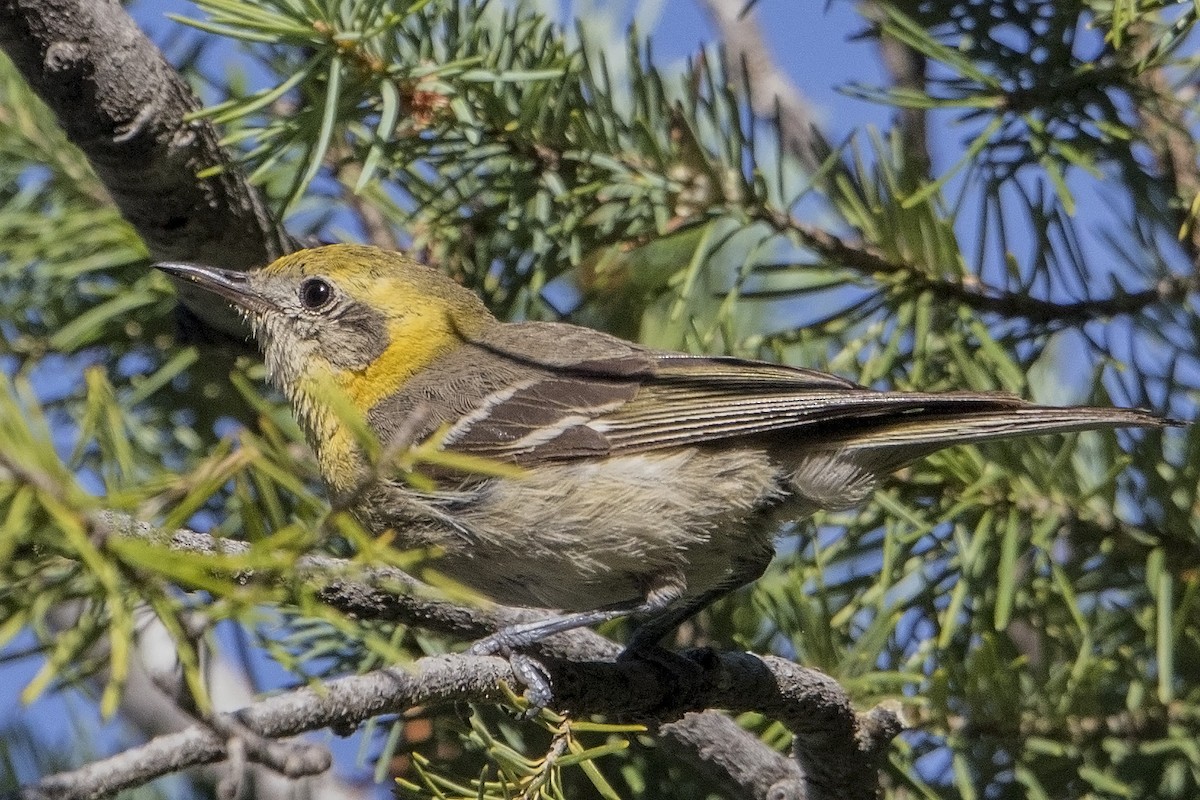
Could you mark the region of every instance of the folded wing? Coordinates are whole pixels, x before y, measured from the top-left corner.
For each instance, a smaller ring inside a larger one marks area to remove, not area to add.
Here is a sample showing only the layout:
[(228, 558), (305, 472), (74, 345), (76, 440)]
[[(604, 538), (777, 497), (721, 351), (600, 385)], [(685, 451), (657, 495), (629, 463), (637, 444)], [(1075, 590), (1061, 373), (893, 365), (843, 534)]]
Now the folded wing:
[(593, 348), (573, 359), (561, 350), (551, 364), (495, 348), (492, 355), (522, 362), (521, 379), (488, 396), (452, 427), (444, 443), (453, 450), (524, 464), (617, 454), (708, 443), (731, 438), (757, 437), (806, 449), (871, 452), (866, 460), (879, 469), (893, 468), (949, 445), (1016, 436), (1116, 427), (1163, 425), (1161, 417), (1136, 409), (1037, 406), (1008, 394), (957, 392), (943, 394), (875, 391), (826, 373), (747, 360), (653, 353), (614, 339), (610, 349), (598, 350)]

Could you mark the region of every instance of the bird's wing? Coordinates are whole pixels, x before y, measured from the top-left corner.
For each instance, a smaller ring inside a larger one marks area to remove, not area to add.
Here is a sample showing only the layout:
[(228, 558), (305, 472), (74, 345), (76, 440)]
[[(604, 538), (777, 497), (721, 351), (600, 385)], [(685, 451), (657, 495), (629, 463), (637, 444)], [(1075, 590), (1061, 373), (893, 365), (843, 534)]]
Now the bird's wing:
[(682, 445), (728, 437), (756, 436), (808, 450), (873, 451), (879, 464), (901, 465), (946, 446), (1011, 437), (1115, 427), (1161, 426), (1167, 421), (1141, 409), (1040, 406), (1004, 393), (951, 392), (945, 393), (886, 392), (857, 387), (770, 388), (757, 392), (730, 393), (703, 381), (649, 384), (629, 403), (592, 421), (589, 426), (603, 433), (613, 451), (631, 451)]
[(515, 366), (507, 383), (480, 397), (451, 426), (443, 442), (450, 450), (525, 464), (691, 445), (732, 438), (781, 436), (779, 440), (826, 449), (887, 448), (904, 451), (899, 463), (950, 444), (1019, 435), (1115, 426), (1159, 424), (1158, 418), (1145, 412), (1119, 409), (1070, 409), (1036, 406), (1009, 394), (960, 392), (942, 394), (874, 391), (828, 373), (740, 359), (661, 353), (570, 326), (538, 325), (539, 333), (561, 334), (551, 353), (526, 353), (528, 338), (515, 335), (532, 325), (504, 326), (507, 338), (486, 343), (490, 356)]

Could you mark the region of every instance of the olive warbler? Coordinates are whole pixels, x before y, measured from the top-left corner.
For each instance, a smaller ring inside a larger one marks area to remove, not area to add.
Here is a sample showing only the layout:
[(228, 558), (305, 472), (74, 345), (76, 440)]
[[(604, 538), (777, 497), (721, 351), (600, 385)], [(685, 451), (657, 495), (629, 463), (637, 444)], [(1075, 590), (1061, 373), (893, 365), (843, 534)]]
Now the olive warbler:
[[(244, 273), (184, 264), (158, 264), (159, 269), (225, 297), (246, 315), (262, 348), (269, 377), (288, 395), (308, 435), (334, 502), (344, 502), (370, 531), (394, 530), (398, 546), (435, 546), (443, 552), (438, 570), (504, 604), (545, 607), (572, 612), (502, 632), (476, 651), (521, 647), (552, 633), (632, 613), (640, 616), (634, 644), (647, 646), (707, 603), (761, 575), (773, 554), (773, 530), (820, 509), (845, 509), (865, 501), (881, 476), (946, 446), (1023, 435), (1165, 423), (1152, 413), (1132, 409), (1038, 406), (1006, 394), (875, 391), (829, 374), (756, 361), (657, 351), (574, 325), (542, 322), (500, 323), (473, 292), (405, 256), (365, 246), (333, 245), (291, 253), (262, 270)], [(400, 436), (418, 442), (438, 432), (444, 449), (517, 465), (516, 476), (438, 474), (438, 488), (424, 492), (386, 474), (362, 484), (372, 472), (354, 435), (317, 386), (336, 386), (384, 444)]]

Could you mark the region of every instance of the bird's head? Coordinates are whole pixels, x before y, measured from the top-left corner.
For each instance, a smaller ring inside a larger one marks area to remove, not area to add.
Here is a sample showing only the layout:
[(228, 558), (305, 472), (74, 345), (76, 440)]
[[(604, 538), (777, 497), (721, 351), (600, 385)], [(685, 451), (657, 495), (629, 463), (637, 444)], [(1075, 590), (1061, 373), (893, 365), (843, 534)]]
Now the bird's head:
[(364, 246), (332, 245), (294, 252), (257, 271), (241, 272), (191, 264), (157, 263), (159, 270), (226, 298), (246, 317), (264, 353), (268, 376), (291, 398), (304, 418), (314, 414), (312, 386), (331, 381), (364, 414), (440, 355), (496, 322), (477, 296), (440, 273), (401, 254)]

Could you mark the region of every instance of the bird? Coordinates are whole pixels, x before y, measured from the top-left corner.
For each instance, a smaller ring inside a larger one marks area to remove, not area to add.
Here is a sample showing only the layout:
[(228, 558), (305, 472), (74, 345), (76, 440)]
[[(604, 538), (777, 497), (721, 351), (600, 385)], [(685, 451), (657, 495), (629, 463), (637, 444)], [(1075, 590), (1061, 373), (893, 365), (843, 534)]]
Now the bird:
[[(474, 292), (404, 254), (351, 243), (295, 251), (262, 268), (245, 272), (198, 264), (158, 263), (158, 270), (223, 297), (244, 315), (264, 355), (267, 376), (288, 398), (313, 450), (332, 503), (347, 509), (373, 534), (391, 533), (398, 548), (436, 548), (436, 570), (504, 605), (553, 609), (554, 615), (496, 632), (471, 648), (475, 653), (513, 653), (550, 635), (630, 615), (634, 623), (627, 650), (653, 649), (664, 636), (710, 603), (761, 576), (775, 553), (774, 535), (786, 522), (802, 520), (819, 510), (847, 510), (866, 502), (883, 477), (944, 447), (1011, 437), (1124, 427), (1159, 427), (1170, 421), (1141, 409), (1038, 405), (1006, 393), (883, 391), (824, 372), (756, 360), (657, 350), (566, 322), (500, 322)], [(379, 442), (431, 442), (447, 453), (505, 466), (505, 470), (434, 468), (422, 486), (374, 465), (343, 411), (350, 407)]]

